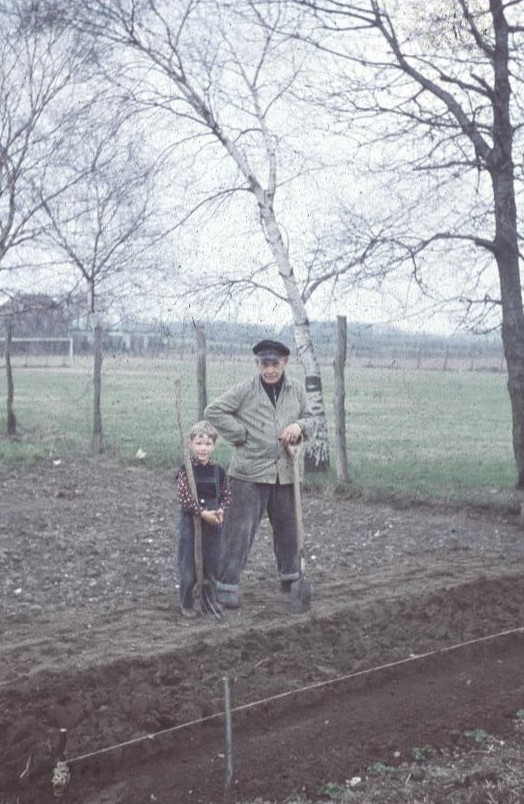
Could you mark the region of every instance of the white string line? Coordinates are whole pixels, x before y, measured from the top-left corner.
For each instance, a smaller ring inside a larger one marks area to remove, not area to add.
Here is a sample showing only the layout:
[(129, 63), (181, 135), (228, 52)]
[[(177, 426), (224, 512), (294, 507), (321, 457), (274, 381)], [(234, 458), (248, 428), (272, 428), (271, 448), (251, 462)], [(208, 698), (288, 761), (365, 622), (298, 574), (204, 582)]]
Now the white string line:
[[(513, 634), (524, 632), (524, 626), (470, 640), (405, 658), (331, 679), (305, 686), (232, 708), (231, 715), (252, 709), (261, 705), (277, 701), (295, 695), (315, 690), (335, 684), (379, 672), (386, 669), (397, 667), (437, 655), (455, 651), (459, 649)], [(146, 741), (184, 729), (215, 720), (224, 716), (225, 712), (220, 712), (153, 733), (141, 736), (134, 739), (65, 760), (68, 765)]]

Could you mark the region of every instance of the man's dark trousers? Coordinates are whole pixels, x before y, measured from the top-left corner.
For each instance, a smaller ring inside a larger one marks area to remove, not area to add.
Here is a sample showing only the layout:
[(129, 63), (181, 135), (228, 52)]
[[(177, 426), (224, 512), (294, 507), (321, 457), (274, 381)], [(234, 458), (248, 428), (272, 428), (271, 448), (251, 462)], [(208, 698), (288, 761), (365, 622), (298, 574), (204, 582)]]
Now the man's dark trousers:
[(232, 502), (226, 513), (223, 531), (222, 546), (219, 564), (217, 590), (236, 592), (239, 586), (241, 574), (245, 566), (257, 530), (263, 516), (267, 512), (273, 531), (273, 544), (280, 581), (293, 581), (299, 578), (299, 562), (297, 553), (296, 522), (293, 484), (284, 484), (254, 483), (230, 477)]

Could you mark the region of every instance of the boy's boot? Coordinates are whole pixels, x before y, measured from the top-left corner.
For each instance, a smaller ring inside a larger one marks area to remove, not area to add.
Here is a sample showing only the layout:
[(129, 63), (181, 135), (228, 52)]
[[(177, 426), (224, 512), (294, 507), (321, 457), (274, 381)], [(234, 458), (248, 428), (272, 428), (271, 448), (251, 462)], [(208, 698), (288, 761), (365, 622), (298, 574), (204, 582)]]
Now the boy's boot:
[(217, 591), (217, 600), (220, 605), (224, 608), (229, 609), (237, 609), (240, 607), (240, 603), (237, 590), (234, 590), (218, 588)]

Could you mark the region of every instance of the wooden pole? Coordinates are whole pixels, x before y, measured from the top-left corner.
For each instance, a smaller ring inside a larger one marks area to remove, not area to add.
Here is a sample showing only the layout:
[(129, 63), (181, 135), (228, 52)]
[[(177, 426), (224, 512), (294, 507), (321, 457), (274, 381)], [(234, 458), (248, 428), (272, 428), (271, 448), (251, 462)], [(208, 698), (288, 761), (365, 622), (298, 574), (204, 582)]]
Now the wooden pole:
[(102, 328), (99, 319), (96, 318), (94, 328), (93, 355), (94, 360), (93, 365), (93, 421), (92, 444), (92, 451), (96, 454), (102, 453), (103, 449), (103, 432), (101, 406), (102, 366), (103, 357), (102, 346)]
[(58, 754), (55, 766), (53, 770), (52, 785), (53, 786), (54, 798), (63, 798), (66, 792), (70, 782), (70, 772), (66, 760), (67, 729), (61, 728), (59, 732), (59, 737)]
[(226, 675), (223, 679), (224, 689), (224, 703), (225, 725), (225, 777), (224, 800), (224, 804), (230, 804), (232, 799), (233, 763), (232, 717), (231, 710), (231, 697), (230, 690), (229, 679)]
[(58, 759), (61, 761), (65, 761), (66, 748), (67, 742), (67, 728), (60, 728), (59, 732)]
[(204, 417), (204, 411), (207, 405), (206, 369), (206, 335), (204, 325), (195, 323), (197, 352), (197, 377), (198, 409), (198, 417), (201, 421)]
[(8, 316), (6, 320), (5, 358), (6, 375), (7, 385), (7, 436), (13, 439), (16, 435), (16, 418), (13, 407), (14, 399), (14, 385), (11, 358), (13, 327), (13, 316)]
[(347, 320), (345, 316), (337, 316), (337, 347), (334, 362), (335, 385), (334, 404), (335, 426), (335, 447), (337, 479), (339, 483), (345, 484), (349, 483), (349, 472), (347, 454), (345, 396), (345, 366), (347, 351)]
[[(175, 381), (175, 399), (177, 414), (180, 436), (181, 447), (183, 451), (184, 465), (191, 493), (194, 499), (198, 502), (198, 496), (189, 447), (187, 441), (187, 434), (183, 415), (182, 388), (181, 380), (177, 378)], [(203, 594), (204, 581), (203, 566), (203, 535), (201, 519), (199, 515), (194, 515), (193, 519), (194, 529), (194, 555), (196, 582), (196, 595), (199, 599), (201, 609), (203, 610), (204, 601)]]
[(449, 344), (446, 344), (444, 359), (443, 367), (443, 371), (447, 371), (448, 370), (449, 350)]

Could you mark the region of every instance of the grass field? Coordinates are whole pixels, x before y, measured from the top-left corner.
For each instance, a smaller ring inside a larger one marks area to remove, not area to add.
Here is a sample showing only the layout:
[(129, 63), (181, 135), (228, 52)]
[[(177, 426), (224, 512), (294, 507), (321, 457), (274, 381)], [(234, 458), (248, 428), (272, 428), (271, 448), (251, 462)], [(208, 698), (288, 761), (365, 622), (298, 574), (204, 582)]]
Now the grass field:
[[(511, 442), (510, 408), (505, 374), (493, 372), (452, 372), (350, 367), (346, 369), (347, 432), (350, 468), (353, 481), (364, 488), (391, 489), (423, 497), (431, 496), (462, 497), (475, 490), (510, 490), (516, 481)], [(188, 424), (196, 415), (195, 365), (190, 362), (105, 357), (103, 372), (103, 415), (106, 452), (124, 462), (134, 461), (138, 448), (147, 453), (146, 464), (174, 466), (181, 459), (174, 398), (174, 377), (181, 376), (186, 390), (185, 417)], [(20, 441), (12, 443), (0, 438), (0, 460), (4, 462), (33, 460), (89, 452), (92, 412), (91, 361), (78, 359), (69, 367), (15, 369), (15, 410), (19, 426)], [(253, 375), (252, 362), (214, 360), (208, 362), (208, 395), (210, 399), (231, 384)], [(333, 370), (329, 364), (322, 369), (329, 425), (333, 432)], [(222, 443), (217, 456), (227, 464), (230, 449)], [(0, 376), (0, 398), (5, 400), (6, 384), (3, 372)], [(5, 433), (5, 403), (0, 420), (0, 429)], [(300, 370), (292, 367), (292, 373), (300, 377)]]

